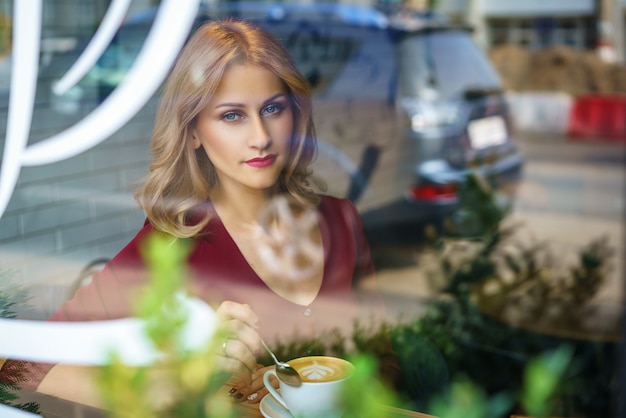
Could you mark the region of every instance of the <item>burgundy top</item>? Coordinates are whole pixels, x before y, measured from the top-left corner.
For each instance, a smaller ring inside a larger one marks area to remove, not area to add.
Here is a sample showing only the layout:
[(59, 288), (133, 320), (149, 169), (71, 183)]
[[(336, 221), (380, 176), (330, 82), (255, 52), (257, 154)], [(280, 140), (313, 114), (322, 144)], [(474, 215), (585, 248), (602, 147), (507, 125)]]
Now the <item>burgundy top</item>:
[[(321, 287), (315, 299), (307, 306), (299, 305), (285, 299), (274, 292), (263, 282), (250, 266), (210, 204), (203, 205), (203, 210), (213, 211), (214, 215), (199, 238), (194, 239), (194, 246), (188, 260), (192, 287), (200, 297), (214, 306), (225, 299), (250, 305), (259, 318), (260, 333), (266, 338), (293, 336), (294, 331), (311, 337), (323, 330), (341, 325), (351, 326), (351, 313), (358, 309), (352, 287), (357, 280), (374, 272), (369, 250), (356, 209), (350, 201), (322, 195), (318, 218), (324, 254), (324, 269)], [(102, 271), (95, 274), (91, 283), (78, 291), (73, 299), (65, 303), (49, 320), (58, 321), (84, 321), (120, 318), (132, 315), (131, 305), (137, 288), (145, 281), (145, 269), (140, 253), (141, 242), (154, 228), (148, 221), (127, 246), (108, 262)], [(348, 323), (342, 324), (337, 319), (344, 317)]]
[[(324, 254), (324, 269), (321, 287), (315, 299), (306, 306), (297, 304), (280, 297), (263, 282), (250, 266), (210, 204), (202, 205), (201, 210), (212, 210), (215, 214), (198, 238), (194, 238), (194, 246), (188, 260), (190, 283), (196, 294), (216, 308), (221, 301), (228, 300), (248, 304), (258, 317), (259, 333), (268, 342), (278, 339), (285, 341), (296, 336), (313, 337), (335, 328), (349, 333), (354, 324), (354, 318), (370, 319), (373, 306), (377, 315), (384, 313), (376, 295), (361, 304), (352, 289), (356, 281), (374, 273), (368, 244), (363, 233), (361, 222), (355, 207), (349, 200), (321, 195), (318, 218)], [(132, 304), (140, 287), (145, 284), (145, 268), (140, 252), (141, 241), (154, 229), (148, 221), (129, 243), (95, 275), (90, 283), (82, 288), (51, 317), (50, 321), (86, 321), (112, 319), (132, 316)], [(8, 360), (0, 372), (0, 380), (19, 381), (20, 386), (34, 390), (52, 365), (36, 364)], [(20, 366), (25, 369), (19, 378), (12, 376), (11, 369)]]

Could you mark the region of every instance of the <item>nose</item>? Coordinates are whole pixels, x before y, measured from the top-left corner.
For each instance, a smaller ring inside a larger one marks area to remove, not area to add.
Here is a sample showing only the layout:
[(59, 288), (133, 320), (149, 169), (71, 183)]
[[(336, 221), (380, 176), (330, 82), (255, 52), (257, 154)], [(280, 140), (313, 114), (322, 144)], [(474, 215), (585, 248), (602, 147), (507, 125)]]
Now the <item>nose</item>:
[(272, 141), (270, 133), (263, 118), (258, 116), (253, 119), (252, 127), (249, 138), (248, 143), (250, 147), (262, 150), (267, 148), (271, 145)]

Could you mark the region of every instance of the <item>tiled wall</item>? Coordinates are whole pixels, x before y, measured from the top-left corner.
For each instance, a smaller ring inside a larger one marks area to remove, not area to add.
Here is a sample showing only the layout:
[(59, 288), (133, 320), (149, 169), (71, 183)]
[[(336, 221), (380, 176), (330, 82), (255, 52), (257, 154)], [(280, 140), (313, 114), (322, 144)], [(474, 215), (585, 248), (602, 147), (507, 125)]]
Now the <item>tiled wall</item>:
[[(0, 273), (0, 279), (31, 288), (33, 299), (31, 305), (37, 306), (38, 311), (51, 311), (62, 300), (65, 291), (86, 264), (97, 258), (113, 256), (128, 242), (141, 227), (144, 216), (132, 197), (135, 184), (147, 171), (150, 157), (149, 142), (155, 111), (155, 101), (147, 105), (119, 131), (98, 145), (72, 158), (48, 165), (22, 168), (17, 185), (5, 213), (0, 219)], [(45, 138), (72, 125), (81, 115), (64, 115), (47, 108), (36, 110), (33, 120), (31, 143)], [(1, 116), (2, 124), (6, 123), (6, 113)]]

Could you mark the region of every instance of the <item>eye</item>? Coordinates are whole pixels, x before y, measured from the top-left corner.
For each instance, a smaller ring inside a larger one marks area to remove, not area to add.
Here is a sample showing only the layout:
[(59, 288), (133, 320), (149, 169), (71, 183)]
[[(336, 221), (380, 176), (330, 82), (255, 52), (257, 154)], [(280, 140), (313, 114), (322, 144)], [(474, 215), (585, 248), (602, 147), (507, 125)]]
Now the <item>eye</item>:
[(228, 112), (222, 115), (222, 119), (226, 121), (235, 121), (242, 117), (241, 116), (241, 115), (236, 112), (231, 112)]
[(270, 104), (264, 108), (262, 113), (265, 115), (272, 115), (280, 113), (284, 108), (284, 105), (280, 103), (272, 103)]

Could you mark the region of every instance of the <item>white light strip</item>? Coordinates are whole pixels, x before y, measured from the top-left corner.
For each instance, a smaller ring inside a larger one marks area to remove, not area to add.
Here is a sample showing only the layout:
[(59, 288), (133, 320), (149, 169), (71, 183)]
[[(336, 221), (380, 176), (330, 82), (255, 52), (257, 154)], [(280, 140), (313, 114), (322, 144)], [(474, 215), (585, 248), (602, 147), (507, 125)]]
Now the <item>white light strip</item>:
[(114, 133), (136, 114), (158, 88), (165, 77), (186, 39), (197, 12), (199, 0), (190, 0), (182, 2), (175, 0), (166, 0), (161, 4), (152, 28), (133, 66), (122, 82), (100, 106), (75, 125), (56, 135), (27, 148), (21, 156), (21, 163), (25, 166), (41, 165), (60, 161), (74, 156), (96, 145)]
[(22, 0), (14, 2), (13, 51), (8, 116), (4, 151), (0, 173), (0, 216), (4, 213), (14, 189), (21, 168), (20, 155), (24, 152), (28, 139), (32, 117), (34, 102), (38, 69), (38, 60), (40, 48), (40, 38), (42, 18), (42, 0)]
[(56, 83), (52, 86), (53, 94), (62, 95), (75, 85), (96, 63), (110, 43), (123, 20), (130, 5), (131, 0), (113, 0), (108, 9), (98, 29), (86, 47), (76, 61), (63, 77)]
[(15, 408), (1, 404), (0, 405), (0, 417), (5, 418), (40, 418), (41, 416)]
[[(84, 322), (57, 322), (5, 319), (0, 319), (0, 335), (11, 336), (0, 340), (0, 357), (21, 360), (50, 363), (66, 363), (78, 365), (104, 365), (108, 360), (112, 349), (125, 364), (133, 366), (149, 365), (158, 358), (158, 354), (145, 335), (143, 322), (135, 317), (117, 320)], [(182, 330), (181, 345), (190, 350), (205, 348), (213, 336), (217, 327), (217, 318), (213, 310), (204, 301), (197, 299), (183, 299), (190, 317)]]

